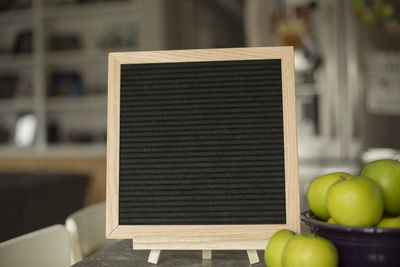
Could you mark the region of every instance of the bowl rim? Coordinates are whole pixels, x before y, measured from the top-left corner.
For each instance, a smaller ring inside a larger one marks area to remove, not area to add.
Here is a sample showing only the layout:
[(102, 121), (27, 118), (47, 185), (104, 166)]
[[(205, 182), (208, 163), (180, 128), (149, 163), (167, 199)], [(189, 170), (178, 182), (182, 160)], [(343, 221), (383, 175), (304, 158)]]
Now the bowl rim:
[(328, 229), (333, 231), (342, 232), (364, 233), (371, 234), (375, 233), (384, 234), (400, 234), (400, 228), (392, 228), (364, 227), (346, 226), (333, 224), (329, 224), (325, 222), (316, 219), (317, 216), (309, 209), (302, 212), (300, 218), (302, 222), (310, 226), (317, 227), (321, 229)]

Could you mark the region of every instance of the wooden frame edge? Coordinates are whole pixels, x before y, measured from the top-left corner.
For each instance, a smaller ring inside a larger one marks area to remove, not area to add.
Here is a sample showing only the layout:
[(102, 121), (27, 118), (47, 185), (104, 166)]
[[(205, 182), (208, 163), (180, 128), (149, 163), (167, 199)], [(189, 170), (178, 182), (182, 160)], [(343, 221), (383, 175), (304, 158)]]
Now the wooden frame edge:
[(293, 53), (293, 47), (285, 46), (278, 46), (274, 47), (251, 47), (229, 48), (200, 49), (178, 50), (139, 51), (133, 52), (119, 52), (109, 53), (121, 64), (132, 64), (155, 63), (165, 63), (188, 62), (216, 61), (245, 60), (262, 59), (261, 54), (268, 55), (270, 59), (277, 59), (282, 57), (282, 55), (288, 56), (291, 53)]
[[(268, 239), (277, 231), (281, 229), (287, 229), (289, 225), (251, 225), (251, 229), (245, 225), (185, 225), (184, 231), (180, 225), (159, 225), (156, 227), (147, 225), (141, 226), (122, 226), (120, 225), (107, 237), (113, 239), (122, 239), (126, 238), (133, 239), (134, 249), (154, 249), (171, 250), (175, 249), (196, 250), (222, 250), (226, 249), (233, 250), (265, 249)], [(146, 235), (146, 232), (152, 232), (152, 235)], [(133, 236), (132, 231), (138, 233)], [(213, 236), (208, 234), (213, 232)]]
[(284, 144), (285, 166), (286, 217), (292, 219), (291, 221), (287, 220), (288, 227), (297, 233), (300, 233), (300, 203), (299, 188), (298, 165), (297, 127), (296, 116), (296, 110), (294, 64), (294, 58), (293, 47), (286, 47), (281, 59), (282, 69), (282, 100), (284, 115), (283, 121), (284, 123)]
[(119, 179), (119, 134), (120, 124), (119, 120), (120, 112), (120, 87), (121, 65), (111, 52), (108, 57), (108, 94), (107, 117), (107, 156), (106, 187), (106, 237), (110, 236), (114, 230), (118, 227), (118, 219)]

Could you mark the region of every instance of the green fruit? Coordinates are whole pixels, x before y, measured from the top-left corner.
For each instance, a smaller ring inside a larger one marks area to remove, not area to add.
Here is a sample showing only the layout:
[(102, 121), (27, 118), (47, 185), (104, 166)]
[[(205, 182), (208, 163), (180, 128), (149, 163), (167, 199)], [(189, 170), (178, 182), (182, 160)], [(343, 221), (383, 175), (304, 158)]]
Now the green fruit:
[(400, 228), (400, 216), (396, 217), (388, 217), (384, 218), (378, 223), (377, 227), (386, 228)]
[(323, 220), (327, 220), (330, 216), (328, 210), (326, 206), (326, 198), (327, 192), (330, 186), (339, 181), (344, 179), (348, 179), (352, 176), (350, 174), (343, 172), (335, 172), (318, 177), (311, 183), (308, 189), (307, 196), (308, 203), (313, 213)]
[(289, 239), (293, 237), (295, 234), (294, 232), (284, 229), (277, 231), (269, 240), (266, 248), (264, 256), (265, 256), (265, 261), (268, 267), (282, 267), (282, 255), (284, 248), (286, 245)]
[(332, 224), (337, 224), (335, 220), (331, 217), (327, 220), (327, 223)]
[(376, 182), (382, 191), (384, 199), (385, 210), (387, 214), (396, 215), (400, 215), (400, 162), (393, 160), (379, 160), (367, 164), (363, 169), (361, 175), (370, 178)]
[(337, 182), (329, 188), (327, 195), (327, 207), (332, 218), (340, 225), (357, 226), (363, 227), (366, 226), (374, 226), (381, 220), (383, 213), (384, 206), (382, 193), (378, 186), (373, 181), (368, 178), (362, 177), (354, 177), (354, 178)]
[(298, 235), (291, 238), (288, 242), (283, 252), (282, 267), (338, 267), (338, 254), (336, 249), (334, 245), (328, 240), (324, 238), (314, 235), (308, 234)]

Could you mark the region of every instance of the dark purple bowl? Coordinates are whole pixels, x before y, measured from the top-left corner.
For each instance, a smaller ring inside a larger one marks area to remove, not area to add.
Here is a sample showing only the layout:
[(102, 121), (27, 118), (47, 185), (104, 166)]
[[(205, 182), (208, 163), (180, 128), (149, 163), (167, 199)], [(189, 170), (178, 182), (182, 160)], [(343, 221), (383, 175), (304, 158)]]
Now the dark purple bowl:
[(335, 244), (339, 254), (339, 267), (354, 267), (358, 266), (363, 267), (400, 267), (400, 229), (368, 227), (352, 227), (329, 224), (319, 220), (317, 216), (313, 214), (311, 210), (307, 210), (301, 214), (301, 221), (309, 226), (312, 232), (318, 235), (326, 238)]

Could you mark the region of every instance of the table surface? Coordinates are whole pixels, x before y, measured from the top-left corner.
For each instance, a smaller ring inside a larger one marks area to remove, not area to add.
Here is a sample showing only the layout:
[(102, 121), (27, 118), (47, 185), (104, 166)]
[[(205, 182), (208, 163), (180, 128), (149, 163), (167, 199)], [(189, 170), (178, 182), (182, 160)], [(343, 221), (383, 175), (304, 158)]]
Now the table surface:
[(231, 266), (240, 267), (248, 266), (257, 267), (265, 267), (263, 251), (258, 251), (260, 263), (250, 265), (249, 262), (246, 251), (219, 251), (221, 250), (212, 251), (212, 260), (201, 260), (201, 251), (169, 251), (171, 250), (162, 251), (157, 265), (146, 262), (150, 251), (146, 250), (132, 250), (132, 240), (123, 240), (109, 247), (105, 248), (86, 258), (82, 261), (75, 264), (73, 267), (94, 267), (100, 266), (105, 267), (109, 266), (122, 267), (156, 267), (154, 266), (163, 267), (233, 267)]

